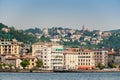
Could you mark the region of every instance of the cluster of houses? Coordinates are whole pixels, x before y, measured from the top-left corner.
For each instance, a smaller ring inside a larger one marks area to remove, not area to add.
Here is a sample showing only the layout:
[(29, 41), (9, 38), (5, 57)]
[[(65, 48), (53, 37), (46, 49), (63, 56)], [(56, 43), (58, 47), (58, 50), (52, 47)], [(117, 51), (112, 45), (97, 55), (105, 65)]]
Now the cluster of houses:
[[(21, 46), (20, 42), (19, 42), (15, 40), (0, 40), (0, 63), (11, 64), (20, 69), (22, 69), (22, 66), (19, 64), (23, 61), (22, 60), (26, 59), (29, 60), (30, 64), (26, 67), (29, 69), (30, 69), (36, 66), (36, 63), (37, 59), (41, 59), (43, 62), (43, 69), (45, 70), (49, 70), (60, 69), (58, 70), (64, 69), (69, 70), (88, 69), (94, 69), (99, 65), (97, 64), (102, 64), (106, 66), (107, 68), (108, 64), (108, 63), (112, 62), (119, 66), (120, 58), (120, 54), (117, 54), (116, 54), (114, 50), (102, 49), (96, 49), (92, 50), (81, 48), (64, 48), (64, 46), (57, 43), (51, 42), (37, 42), (33, 44), (32, 45), (32, 52), (30, 53), (20, 53), (21, 51)], [(117, 52), (119, 53), (119, 51)]]
[(78, 31), (73, 29), (69, 29), (57, 28), (51, 28), (51, 32), (50, 29), (46, 28), (45, 27), (42, 31), (41, 29), (41, 33), (36, 33), (28, 32), (28, 34), (35, 36), (38, 38), (42, 38), (40, 37), (43, 36), (50, 38), (51, 42), (71, 42), (72, 40), (72, 42), (76, 41), (80, 42), (80, 45), (88, 45), (88, 43), (86, 42), (88, 42), (92, 45), (96, 45), (102, 42), (100, 41), (103, 41), (103, 38), (106, 37), (110, 36), (112, 34), (109, 32), (104, 32), (97, 30), (93, 31), (95, 30), (92, 31), (88, 29), (85, 29), (84, 24), (81, 31), (80, 30)]

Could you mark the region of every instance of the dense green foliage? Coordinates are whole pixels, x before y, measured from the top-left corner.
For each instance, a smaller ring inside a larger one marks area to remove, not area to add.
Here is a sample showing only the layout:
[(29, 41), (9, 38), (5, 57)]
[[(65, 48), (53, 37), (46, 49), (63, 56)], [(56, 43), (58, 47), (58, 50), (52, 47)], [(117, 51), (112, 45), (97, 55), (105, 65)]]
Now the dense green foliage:
[[(9, 27), (9, 28), (5, 25), (1, 23), (0, 24), (0, 39), (13, 39), (14, 38), (21, 42), (27, 43), (31, 44), (29, 43), (33, 43), (37, 41), (38, 39), (34, 36), (26, 34), (23, 30), (17, 30), (13, 27)], [(9, 32), (7, 33), (3, 31), (2, 32), (2, 28), (8, 28), (9, 30)]]
[(106, 66), (100, 63), (99, 62), (97, 67), (100, 69), (104, 69), (105, 67)]
[(43, 67), (43, 61), (40, 59), (39, 58), (36, 62), (36, 67), (41, 68)]
[(108, 63), (108, 67), (112, 68), (116, 68), (116, 65), (113, 63)]
[(51, 42), (50, 38), (49, 37), (41, 36), (40, 41), (43, 42)]
[(102, 46), (110, 48), (119, 49), (120, 47), (120, 32), (113, 32), (112, 35), (105, 39), (104, 40)]
[(34, 28), (29, 28), (31, 29), (24, 30), (24, 32), (29, 33), (30, 32), (34, 34), (38, 33), (42, 33), (41, 29), (37, 28), (32, 29)]
[(18, 40), (19, 41), (26, 43), (33, 43), (37, 41), (37, 38), (31, 35), (25, 34), (22, 30), (20, 31), (16, 30), (12, 27), (11, 26), (10, 31), (9, 33), (13, 36), (11, 37), (14, 38)]
[(23, 60), (22, 61), (20, 64), (23, 68), (24, 70), (29, 64), (29, 60), (25, 59)]

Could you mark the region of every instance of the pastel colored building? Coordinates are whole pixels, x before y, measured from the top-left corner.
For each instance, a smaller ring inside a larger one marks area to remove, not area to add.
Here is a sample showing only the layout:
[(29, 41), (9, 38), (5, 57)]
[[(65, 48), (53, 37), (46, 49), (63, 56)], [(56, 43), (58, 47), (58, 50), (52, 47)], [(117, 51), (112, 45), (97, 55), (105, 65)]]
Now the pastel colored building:
[(17, 55), (18, 57), (20, 50), (20, 43), (15, 40), (7, 40), (3, 39), (5, 40), (0, 40), (0, 55)]
[(86, 70), (95, 68), (95, 64), (94, 55), (93, 51), (92, 51), (88, 49), (80, 49), (78, 55), (78, 69), (86, 69)]

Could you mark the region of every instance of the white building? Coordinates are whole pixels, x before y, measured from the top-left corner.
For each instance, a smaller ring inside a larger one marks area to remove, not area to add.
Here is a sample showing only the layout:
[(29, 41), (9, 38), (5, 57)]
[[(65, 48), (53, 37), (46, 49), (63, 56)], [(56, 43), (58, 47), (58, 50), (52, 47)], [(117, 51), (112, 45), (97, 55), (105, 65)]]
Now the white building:
[(64, 63), (65, 69), (70, 70), (77, 70), (78, 68), (78, 52), (73, 51), (73, 50), (74, 49), (70, 48), (66, 50), (65, 49), (64, 56)]
[(46, 70), (61, 69), (63, 66), (63, 46), (56, 43), (44, 42), (38, 42), (32, 45), (32, 54), (33, 56), (37, 56), (38, 58), (43, 60), (44, 68)]

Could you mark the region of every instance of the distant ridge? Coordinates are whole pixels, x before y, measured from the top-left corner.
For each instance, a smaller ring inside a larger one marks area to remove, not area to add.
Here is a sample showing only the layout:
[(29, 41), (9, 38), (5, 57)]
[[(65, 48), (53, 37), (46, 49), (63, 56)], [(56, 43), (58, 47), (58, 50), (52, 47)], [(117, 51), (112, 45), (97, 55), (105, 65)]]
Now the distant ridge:
[(115, 29), (117, 30), (110, 30), (110, 32), (120, 32), (120, 29)]

